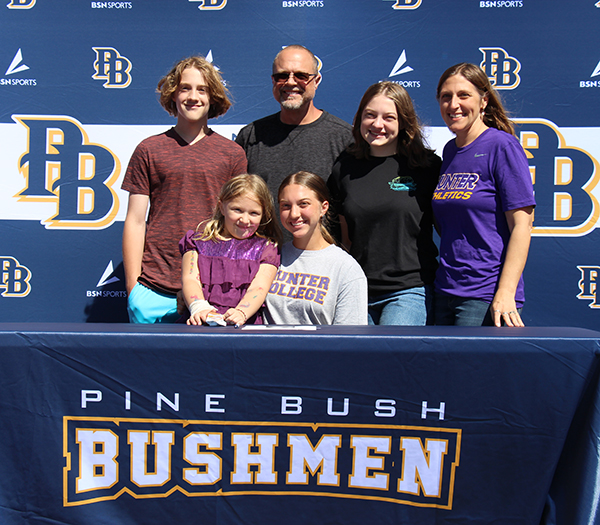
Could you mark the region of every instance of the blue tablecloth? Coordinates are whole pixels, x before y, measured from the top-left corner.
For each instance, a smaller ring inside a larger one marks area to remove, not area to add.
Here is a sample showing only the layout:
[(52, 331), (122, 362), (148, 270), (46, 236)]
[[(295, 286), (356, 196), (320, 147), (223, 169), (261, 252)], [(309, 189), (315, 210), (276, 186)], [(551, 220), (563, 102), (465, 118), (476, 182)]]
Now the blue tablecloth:
[(143, 523), (296, 524), (316, 523), (449, 524), (599, 524), (600, 399), (599, 394), (600, 332), (573, 328), (323, 327), (308, 329), (250, 329), (120, 325), (0, 324), (0, 523), (138, 524)]

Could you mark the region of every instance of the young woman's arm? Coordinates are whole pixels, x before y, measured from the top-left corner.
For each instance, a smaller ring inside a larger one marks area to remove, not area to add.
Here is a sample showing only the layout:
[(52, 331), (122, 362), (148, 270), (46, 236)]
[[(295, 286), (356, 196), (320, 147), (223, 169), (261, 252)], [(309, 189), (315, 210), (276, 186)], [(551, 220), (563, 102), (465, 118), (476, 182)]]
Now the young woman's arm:
[(515, 296), (518, 283), (525, 266), (528, 254), (533, 220), (533, 206), (507, 211), (505, 214), (511, 234), (509, 240), (505, 259), (499, 280), (498, 287), (491, 305), (492, 315), (495, 325), (499, 327), (503, 320), (507, 326), (525, 326), (517, 310)]
[(235, 308), (230, 308), (224, 315), (224, 320), (231, 324), (238, 326), (245, 324), (248, 318), (255, 314), (263, 304), (277, 272), (278, 268), (272, 264), (264, 263), (261, 264), (257, 273), (250, 285), (247, 291)]
[(202, 325), (206, 320), (207, 314), (216, 309), (206, 301), (202, 291), (202, 284), (200, 280), (198, 265), (198, 253), (193, 250), (186, 251), (182, 258), (182, 291), (185, 302), (190, 310), (190, 317), (186, 324), (197, 325)]

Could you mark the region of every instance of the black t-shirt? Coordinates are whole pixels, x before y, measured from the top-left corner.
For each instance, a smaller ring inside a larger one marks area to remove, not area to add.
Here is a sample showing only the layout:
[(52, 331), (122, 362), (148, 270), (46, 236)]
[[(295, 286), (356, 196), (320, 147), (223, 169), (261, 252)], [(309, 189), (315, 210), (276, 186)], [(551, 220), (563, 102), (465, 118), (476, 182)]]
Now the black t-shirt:
[(336, 211), (345, 218), (352, 244), (350, 252), (363, 268), (368, 280), (370, 297), (422, 286), (433, 282), (437, 265), (437, 249), (433, 241), (433, 216), (431, 206), (431, 199), (438, 180), (441, 160), (432, 154), (431, 166), (426, 168), (409, 169), (407, 157), (398, 155), (387, 157), (371, 157), (367, 159), (358, 159), (344, 151), (335, 164), (328, 184)]

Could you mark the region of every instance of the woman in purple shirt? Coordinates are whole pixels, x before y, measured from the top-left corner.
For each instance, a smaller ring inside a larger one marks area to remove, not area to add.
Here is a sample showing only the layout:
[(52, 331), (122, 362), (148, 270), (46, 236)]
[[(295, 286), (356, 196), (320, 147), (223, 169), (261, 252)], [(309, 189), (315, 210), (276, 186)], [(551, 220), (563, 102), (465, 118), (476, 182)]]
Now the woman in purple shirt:
[(524, 302), (522, 274), (528, 254), (535, 202), (528, 162), (522, 147), (514, 135), (514, 129), (485, 72), (473, 64), (461, 63), (448, 69), (439, 80), (437, 94), (442, 117), (448, 128), (457, 136), (444, 147), (441, 175), (433, 197), (433, 209), (440, 234), (440, 262), (435, 281), (435, 324), (473, 326), (492, 325), (523, 326), (520, 312)]

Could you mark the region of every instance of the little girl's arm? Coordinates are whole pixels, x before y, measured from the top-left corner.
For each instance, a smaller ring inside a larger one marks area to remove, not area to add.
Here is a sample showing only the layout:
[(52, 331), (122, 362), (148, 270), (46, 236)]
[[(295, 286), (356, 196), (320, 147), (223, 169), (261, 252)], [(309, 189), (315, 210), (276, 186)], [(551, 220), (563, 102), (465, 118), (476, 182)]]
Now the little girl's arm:
[(216, 310), (205, 299), (202, 290), (202, 284), (200, 280), (198, 265), (198, 253), (192, 249), (183, 254), (182, 261), (182, 288), (184, 299), (191, 313), (190, 317), (186, 324), (198, 325), (202, 325), (210, 311)]
[(261, 264), (257, 273), (250, 285), (247, 291), (236, 307), (228, 310), (224, 315), (224, 320), (231, 324), (238, 326), (245, 324), (248, 318), (255, 314), (263, 304), (277, 272), (277, 267), (271, 264), (264, 263)]

